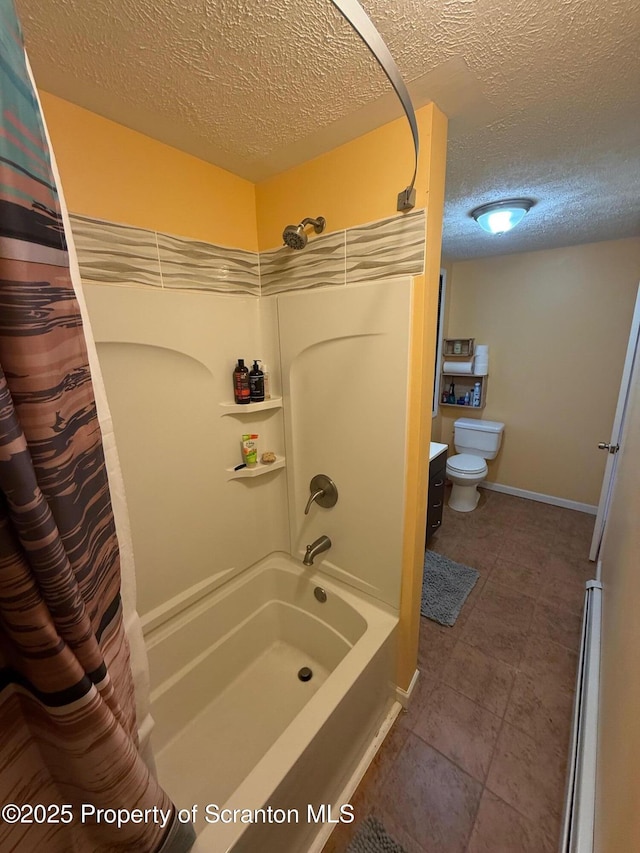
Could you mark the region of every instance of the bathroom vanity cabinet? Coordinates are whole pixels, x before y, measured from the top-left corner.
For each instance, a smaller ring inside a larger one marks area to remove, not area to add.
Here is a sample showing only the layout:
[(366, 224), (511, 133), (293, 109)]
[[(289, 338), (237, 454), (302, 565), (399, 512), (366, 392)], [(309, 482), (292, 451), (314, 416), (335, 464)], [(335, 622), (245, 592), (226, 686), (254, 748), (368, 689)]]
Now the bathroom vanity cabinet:
[(429, 483), (427, 499), (427, 512), (425, 546), (427, 546), (432, 535), (438, 530), (442, 523), (443, 511), (445, 478), (447, 455), (447, 445), (431, 443), (429, 473)]

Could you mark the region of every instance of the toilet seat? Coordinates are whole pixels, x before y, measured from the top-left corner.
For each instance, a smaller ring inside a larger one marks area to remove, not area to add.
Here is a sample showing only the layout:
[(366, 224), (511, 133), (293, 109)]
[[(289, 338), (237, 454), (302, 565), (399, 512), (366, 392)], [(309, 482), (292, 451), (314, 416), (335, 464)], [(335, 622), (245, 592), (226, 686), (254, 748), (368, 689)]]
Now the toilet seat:
[(452, 456), (447, 461), (447, 469), (454, 473), (465, 474), (469, 475), (486, 473), (487, 467), (484, 458), (464, 453)]

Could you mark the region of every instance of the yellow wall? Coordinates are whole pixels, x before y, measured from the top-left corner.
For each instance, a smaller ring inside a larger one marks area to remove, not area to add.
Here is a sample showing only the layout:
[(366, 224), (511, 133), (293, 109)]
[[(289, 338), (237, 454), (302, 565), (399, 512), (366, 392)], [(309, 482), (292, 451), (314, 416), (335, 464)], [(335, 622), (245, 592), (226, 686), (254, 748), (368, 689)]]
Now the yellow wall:
[[(416, 112), (420, 137), (416, 208), (426, 207), (426, 276), (417, 278), (414, 290), (412, 329), (408, 459), (400, 633), (398, 684), (406, 690), (414, 673), (417, 656), (420, 599), (424, 556), (424, 523), (428, 477), (428, 447), (432, 425), (431, 406), (433, 377), (431, 368), (423, 370), (422, 364), (432, 365), (435, 351), (435, 336), (446, 157), (447, 119), (436, 107), (432, 103)], [(285, 224), (298, 222), (305, 217), (325, 216), (328, 231), (335, 231), (396, 214), (397, 194), (406, 187), (412, 175), (413, 151), (410, 132), (405, 119), (399, 119), (258, 185), (257, 190), (258, 239), (261, 251), (281, 244), (281, 232)]]
[[(286, 224), (299, 222), (306, 217), (325, 216), (328, 233), (397, 214), (397, 194), (407, 186), (412, 176), (414, 159), (412, 138), (407, 121), (403, 117), (309, 161), (258, 184), (256, 188), (259, 247), (261, 251), (282, 245), (282, 230)], [(416, 183), (417, 193), (416, 208), (426, 206), (428, 189), (433, 107), (429, 105), (416, 113), (420, 135), (421, 153)]]
[[(448, 286), (449, 312), (447, 336), (469, 336), (490, 346), (489, 378), (483, 419), (505, 422), (504, 440), (498, 458), (489, 464), (489, 481), (593, 505), (598, 503), (606, 454), (596, 451), (598, 441), (609, 439), (640, 272), (640, 238), (621, 240), (454, 263)], [(450, 444), (454, 418), (467, 414), (462, 410), (443, 410), (441, 440)]]
[(255, 187), (252, 183), (215, 166), (45, 92), (40, 92), (44, 112), (54, 148), (69, 210), (75, 213), (253, 251), (257, 250)]
[(638, 472), (640, 468), (640, 355), (637, 354), (634, 380), (628, 407), (626, 430), (622, 440), (615, 487), (601, 553), (603, 590), (602, 643), (596, 820), (595, 827), (595, 852), (600, 853), (620, 853), (640, 850), (640, 811), (637, 806), (640, 787), (640, 666), (640, 621), (637, 614), (640, 603), (640, 574), (638, 570), (638, 555), (640, 551), (640, 489), (638, 483)]

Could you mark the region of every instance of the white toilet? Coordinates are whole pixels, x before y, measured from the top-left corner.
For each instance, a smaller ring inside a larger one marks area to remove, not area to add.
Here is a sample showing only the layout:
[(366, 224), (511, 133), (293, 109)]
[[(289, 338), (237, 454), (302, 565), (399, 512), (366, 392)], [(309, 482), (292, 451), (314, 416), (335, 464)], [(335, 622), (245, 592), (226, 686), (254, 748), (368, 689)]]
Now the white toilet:
[(469, 512), (475, 509), (480, 497), (477, 487), (485, 478), (488, 472), (487, 459), (495, 459), (499, 450), (505, 424), (498, 422), (461, 418), (454, 422), (454, 444), (458, 453), (447, 460), (446, 476), (453, 484), (448, 506), (459, 512)]

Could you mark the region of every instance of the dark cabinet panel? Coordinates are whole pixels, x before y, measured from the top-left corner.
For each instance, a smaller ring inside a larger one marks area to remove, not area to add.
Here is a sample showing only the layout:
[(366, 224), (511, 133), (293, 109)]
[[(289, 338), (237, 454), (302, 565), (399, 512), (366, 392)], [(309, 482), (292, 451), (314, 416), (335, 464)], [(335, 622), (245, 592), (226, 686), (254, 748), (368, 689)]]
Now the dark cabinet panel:
[(427, 503), (427, 512), (425, 548), (431, 537), (441, 525), (443, 514), (444, 492), (447, 454), (445, 451), (431, 461), (429, 471), (429, 483)]

